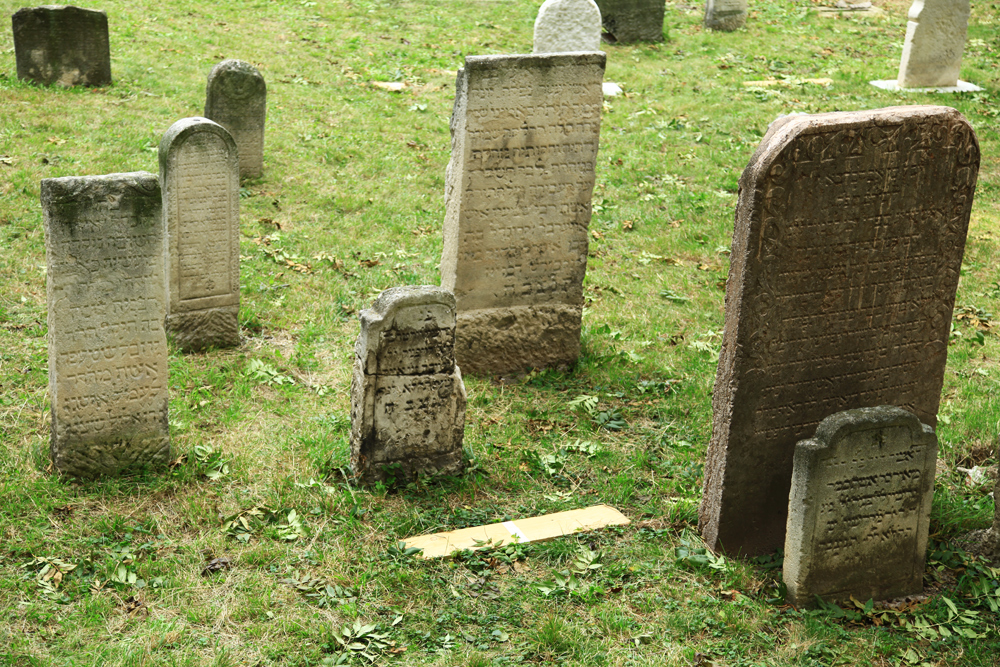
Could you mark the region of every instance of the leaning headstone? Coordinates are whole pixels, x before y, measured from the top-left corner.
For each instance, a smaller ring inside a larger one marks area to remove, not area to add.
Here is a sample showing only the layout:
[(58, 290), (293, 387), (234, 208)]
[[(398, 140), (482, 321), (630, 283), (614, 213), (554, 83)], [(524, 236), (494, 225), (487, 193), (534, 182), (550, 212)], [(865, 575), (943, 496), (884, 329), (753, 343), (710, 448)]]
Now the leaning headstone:
[(729, 32), (737, 30), (745, 24), (747, 16), (747, 0), (707, 0), (705, 9), (704, 26), (712, 30)]
[(665, 4), (663, 0), (597, 0), (606, 37), (610, 41), (624, 44), (642, 41), (655, 42), (663, 42), (663, 27)]
[(262, 174), (265, 119), (266, 115), (266, 84), (258, 70), (251, 63), (229, 58), (215, 65), (209, 74), (206, 91), (205, 117), (214, 121), (226, 128), (235, 140), (239, 153), (240, 178), (256, 178)]
[(948, 336), (979, 164), (979, 146), (971, 126), (956, 110), (946, 107), (910, 106), (867, 111), (788, 116), (773, 122), (741, 178), (727, 289), (723, 341), (713, 395), (713, 432), (708, 451), (699, 524), (710, 548), (749, 555), (771, 552), (783, 546), (794, 443), (809, 437), (824, 418), (842, 410), (892, 404), (914, 412), (923, 423), (935, 425), (946, 360)]
[(898, 407), (882, 406), (839, 412), (822, 420), (813, 438), (798, 442), (795, 448), (783, 568), (788, 603), (798, 606), (812, 606), (815, 596), (832, 601), (885, 599), (921, 593), (937, 455), (937, 439), (932, 428), (921, 424), (915, 415)]
[(160, 178), (163, 202), (163, 214), (169, 240), (168, 284), (169, 312), (166, 323), (168, 332), (182, 350), (197, 351), (212, 347), (235, 346), (239, 344), (238, 310), (240, 297), (239, 282), (239, 179), (237, 148), (230, 134), (220, 125), (205, 118), (194, 117), (176, 121), (164, 135), (159, 146)]
[(599, 52), (561, 55), (513, 55), (468, 57), (459, 73), (452, 123), (452, 152), (446, 179), (446, 211), (442, 260), (442, 286), (454, 293), (458, 303), (457, 360), (465, 372), (500, 373), (571, 364), (578, 358), (591, 205), (600, 122), (605, 54)]
[(164, 465), (169, 461), (167, 349), (163, 324), (165, 313), (165, 235), (162, 222), (160, 192), (156, 175), (144, 172), (98, 176), (45, 179), (40, 183), (46, 240), (49, 347), (49, 388), (52, 406), (51, 453), (55, 467), (64, 474), (85, 478), (144, 470)]
[(916, 0), (909, 9), (907, 29), (898, 77), (898, 83), (901, 88), (942, 87), (956, 86), (958, 82), (970, 11), (969, 0)]
[(534, 28), (534, 54), (589, 51), (599, 51), (601, 33), (601, 15), (600, 10), (594, 0), (546, 0), (539, 9)]
[(110, 49), (107, 16), (105, 12), (69, 6), (48, 5), (21, 9), (12, 15), (12, 21), (17, 75), (19, 79), (28, 80), (46, 85), (57, 84), (64, 86), (105, 86), (111, 83)]
[(362, 310), (352, 382), (352, 403), (351, 458), (355, 473), (368, 483), (390, 478), (403, 482), (421, 474), (456, 474), (462, 470), (466, 393), (459, 368), (454, 362), (455, 300), (450, 292), (434, 286), (394, 287), (383, 292), (370, 309)]

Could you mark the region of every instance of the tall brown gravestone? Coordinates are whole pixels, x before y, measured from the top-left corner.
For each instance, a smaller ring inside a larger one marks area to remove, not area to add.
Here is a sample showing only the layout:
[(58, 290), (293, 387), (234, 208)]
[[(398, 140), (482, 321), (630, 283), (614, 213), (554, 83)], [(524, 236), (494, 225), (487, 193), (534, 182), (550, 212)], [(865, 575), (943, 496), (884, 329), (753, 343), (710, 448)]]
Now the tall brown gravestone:
[(144, 172), (99, 176), (46, 179), (40, 183), (46, 238), (49, 347), (49, 387), (52, 405), (51, 455), (56, 468), (65, 474), (86, 478), (140, 470), (165, 465), (169, 459), (167, 349), (164, 329), (165, 303), (165, 241), (157, 176)]
[(458, 306), (456, 356), (464, 372), (499, 373), (574, 363), (578, 356), (591, 205), (600, 122), (605, 55), (599, 51), (556, 55), (514, 55), (468, 57), (458, 77), (452, 124), (452, 154), (446, 178), (446, 211), (441, 269), (443, 287), (454, 293)]
[(935, 426), (947, 352), (947, 340), (979, 164), (979, 146), (971, 126), (956, 110), (947, 107), (911, 106), (868, 111), (789, 116), (773, 122), (741, 178), (727, 289), (724, 335), (713, 398), (714, 424), (707, 457), (699, 524), (710, 548), (748, 555), (774, 551), (783, 545), (794, 443), (809, 436), (824, 418), (842, 410), (892, 404), (914, 412), (922, 422)]
[(610, 41), (625, 44), (639, 41), (660, 42), (664, 41), (663, 30), (665, 4), (664, 0), (596, 0), (600, 10), (605, 37)]
[(263, 154), (266, 108), (266, 84), (260, 72), (251, 64), (237, 59), (227, 59), (214, 66), (208, 77), (206, 92), (205, 117), (214, 121), (226, 128), (234, 138), (239, 151), (239, 172), (241, 178), (255, 178), (262, 174)]
[(105, 86), (111, 83), (110, 49), (107, 16), (105, 12), (70, 6), (47, 5), (38, 7), (20, 9), (11, 16), (18, 78), (47, 85), (54, 84), (65, 86)]
[(238, 311), (239, 307), (239, 178), (237, 148), (230, 134), (221, 125), (204, 118), (195, 117), (176, 121), (164, 135), (159, 146), (160, 177), (163, 201), (163, 213), (169, 239), (168, 287), (169, 307), (167, 330), (178, 345), (186, 351), (196, 351), (211, 347), (223, 347), (239, 345)]

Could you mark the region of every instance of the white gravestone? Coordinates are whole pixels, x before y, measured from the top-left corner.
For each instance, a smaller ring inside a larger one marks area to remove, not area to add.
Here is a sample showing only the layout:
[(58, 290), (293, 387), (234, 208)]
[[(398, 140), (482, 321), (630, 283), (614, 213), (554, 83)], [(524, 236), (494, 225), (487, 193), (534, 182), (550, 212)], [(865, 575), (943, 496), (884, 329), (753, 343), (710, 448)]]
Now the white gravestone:
[(534, 28), (534, 53), (590, 52), (599, 50), (601, 37), (602, 22), (600, 10), (594, 0), (546, 0), (539, 9)]
[(266, 83), (259, 71), (252, 64), (236, 59), (227, 59), (214, 66), (209, 75), (206, 88), (205, 117), (217, 122), (228, 130), (239, 147), (240, 178), (256, 178), (262, 174), (266, 110)]

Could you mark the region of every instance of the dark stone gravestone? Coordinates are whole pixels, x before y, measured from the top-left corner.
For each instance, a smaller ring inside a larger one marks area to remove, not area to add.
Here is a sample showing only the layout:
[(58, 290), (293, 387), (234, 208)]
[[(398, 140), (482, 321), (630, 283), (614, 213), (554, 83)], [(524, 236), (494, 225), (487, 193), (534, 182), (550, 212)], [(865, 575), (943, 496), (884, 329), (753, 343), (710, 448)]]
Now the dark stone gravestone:
[(48, 5), (21, 9), (12, 15), (12, 19), (17, 75), (19, 79), (28, 80), (47, 85), (56, 84), (68, 87), (78, 85), (95, 87), (109, 85), (111, 81), (110, 51), (107, 16), (105, 12), (69, 6)]

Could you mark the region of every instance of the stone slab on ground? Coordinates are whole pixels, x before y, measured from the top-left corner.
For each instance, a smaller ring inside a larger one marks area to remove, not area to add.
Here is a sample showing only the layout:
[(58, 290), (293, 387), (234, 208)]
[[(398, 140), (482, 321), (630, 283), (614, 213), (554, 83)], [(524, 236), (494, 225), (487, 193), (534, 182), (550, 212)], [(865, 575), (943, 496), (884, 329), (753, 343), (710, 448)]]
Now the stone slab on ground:
[(533, 52), (537, 54), (546, 53), (583, 52), (599, 51), (601, 36), (601, 17), (600, 10), (594, 0), (546, 0), (539, 9), (534, 28)]
[(109, 85), (111, 81), (110, 45), (106, 12), (70, 6), (47, 5), (20, 9), (11, 16), (14, 41), (17, 78), (47, 85), (56, 84), (67, 87), (76, 85), (96, 87)]
[(215, 65), (209, 74), (206, 89), (205, 117), (216, 122), (226, 128), (234, 139), (239, 151), (239, 172), (241, 178), (255, 178), (261, 176), (263, 169), (263, 151), (265, 135), (266, 105), (266, 83), (262, 75), (252, 64), (236, 59), (227, 59)]
[(898, 80), (876, 80), (870, 82), (871, 85), (884, 90), (900, 92), (929, 93), (943, 93), (975, 92), (983, 90), (982, 88), (974, 84), (960, 80), (957, 81), (955, 85), (949, 86), (942, 86), (922, 88), (904, 88), (900, 86)]

